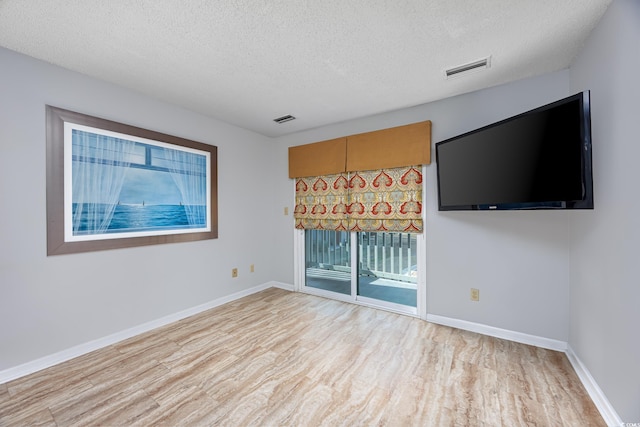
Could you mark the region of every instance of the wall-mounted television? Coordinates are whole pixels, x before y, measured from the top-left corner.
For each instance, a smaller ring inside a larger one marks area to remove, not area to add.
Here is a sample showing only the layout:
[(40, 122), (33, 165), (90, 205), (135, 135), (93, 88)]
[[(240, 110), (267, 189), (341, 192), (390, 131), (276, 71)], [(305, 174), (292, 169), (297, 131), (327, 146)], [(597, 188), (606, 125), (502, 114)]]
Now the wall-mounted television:
[(590, 113), (590, 94), (588, 90), (561, 100), (437, 143), (436, 148), (438, 203), (440, 211), (459, 210), (581, 209), (593, 209), (592, 159)]

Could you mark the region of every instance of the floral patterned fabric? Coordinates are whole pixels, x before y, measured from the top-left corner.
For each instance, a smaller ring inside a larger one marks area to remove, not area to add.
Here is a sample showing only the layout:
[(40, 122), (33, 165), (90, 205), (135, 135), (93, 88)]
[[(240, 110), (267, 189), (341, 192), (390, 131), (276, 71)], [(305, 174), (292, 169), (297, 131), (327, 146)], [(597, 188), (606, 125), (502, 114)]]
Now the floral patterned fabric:
[(342, 231), (348, 230), (347, 208), (348, 196), (348, 176), (343, 174), (316, 177), (300, 178), (296, 179), (296, 205), (294, 213), (296, 228), (305, 229), (322, 229)]
[(373, 171), (364, 171), (318, 177), (298, 178), (296, 182), (296, 204), (294, 215), (296, 229), (324, 229), (340, 231), (379, 231), (421, 233), (423, 229), (422, 214), (422, 186), (423, 178), (420, 166), (414, 166)]

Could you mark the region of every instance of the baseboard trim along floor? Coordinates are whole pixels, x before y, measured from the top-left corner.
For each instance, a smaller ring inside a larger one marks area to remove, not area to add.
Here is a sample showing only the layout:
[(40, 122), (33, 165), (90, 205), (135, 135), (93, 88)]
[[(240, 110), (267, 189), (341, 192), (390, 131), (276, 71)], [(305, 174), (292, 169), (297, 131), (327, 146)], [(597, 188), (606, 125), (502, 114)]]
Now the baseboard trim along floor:
[(293, 286), (277, 282), (268, 282), (263, 284), (244, 290), (214, 300), (137, 326), (94, 340), (67, 349), (5, 370), (0, 371), (0, 385), (5, 383), (50, 367), (74, 358), (108, 346), (132, 337), (152, 330), (194, 315), (213, 308), (272, 287), (293, 291)]
[(427, 321), (434, 323), (478, 333), (534, 346), (562, 352), (566, 354), (571, 364), (604, 420), (610, 426), (614, 426), (622, 425), (622, 421), (592, 376), (584, 365), (566, 342), (513, 331), (467, 321), (436, 315), (427, 314)]
[(578, 357), (570, 346), (567, 347), (566, 354), (571, 364), (583, 385), (603, 418), (608, 426), (622, 426), (623, 422), (611, 404), (586, 367)]
[[(123, 331), (70, 348), (0, 372), (0, 384), (22, 377), (119, 342), (132, 337), (172, 323), (269, 288), (274, 287), (294, 292), (294, 285), (272, 281), (241, 291), (214, 300), (137, 326)], [(621, 425), (622, 421), (590, 373), (571, 348), (566, 342), (513, 331), (453, 318), (443, 316), (428, 314), (426, 321), (521, 343), (565, 353), (574, 369), (607, 425)]]
[(514, 331), (499, 328), (477, 323), (443, 316), (428, 314), (426, 320), (433, 323), (465, 330), (512, 341), (552, 350), (565, 352), (567, 348), (567, 343), (562, 341), (546, 338)]

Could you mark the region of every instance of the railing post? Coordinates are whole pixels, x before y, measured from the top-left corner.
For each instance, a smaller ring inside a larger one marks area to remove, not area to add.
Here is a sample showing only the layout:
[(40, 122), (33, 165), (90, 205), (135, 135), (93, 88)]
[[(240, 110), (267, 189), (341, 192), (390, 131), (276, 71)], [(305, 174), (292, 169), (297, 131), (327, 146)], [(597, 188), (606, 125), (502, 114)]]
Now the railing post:
[(393, 274), (395, 271), (395, 253), (394, 240), (393, 233), (390, 233), (390, 250), (391, 254), (390, 258), (391, 264), (390, 270), (389, 272)]

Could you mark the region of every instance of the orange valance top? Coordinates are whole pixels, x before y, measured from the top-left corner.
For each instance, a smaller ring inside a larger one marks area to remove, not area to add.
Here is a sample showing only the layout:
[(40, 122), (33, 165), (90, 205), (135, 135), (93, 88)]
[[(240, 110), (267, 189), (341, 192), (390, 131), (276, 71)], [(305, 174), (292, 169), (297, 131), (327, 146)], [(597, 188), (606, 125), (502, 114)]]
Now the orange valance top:
[(344, 137), (335, 139), (303, 145), (293, 147), (289, 147), (289, 177), (294, 178), (308, 176), (314, 176), (329, 175), (344, 172), (346, 163), (347, 138)]
[(289, 177), (293, 178), (326, 175), (344, 172), (371, 170), (417, 165), (430, 164), (431, 146), (431, 120), (418, 123), (375, 131), (319, 142), (289, 148)]

